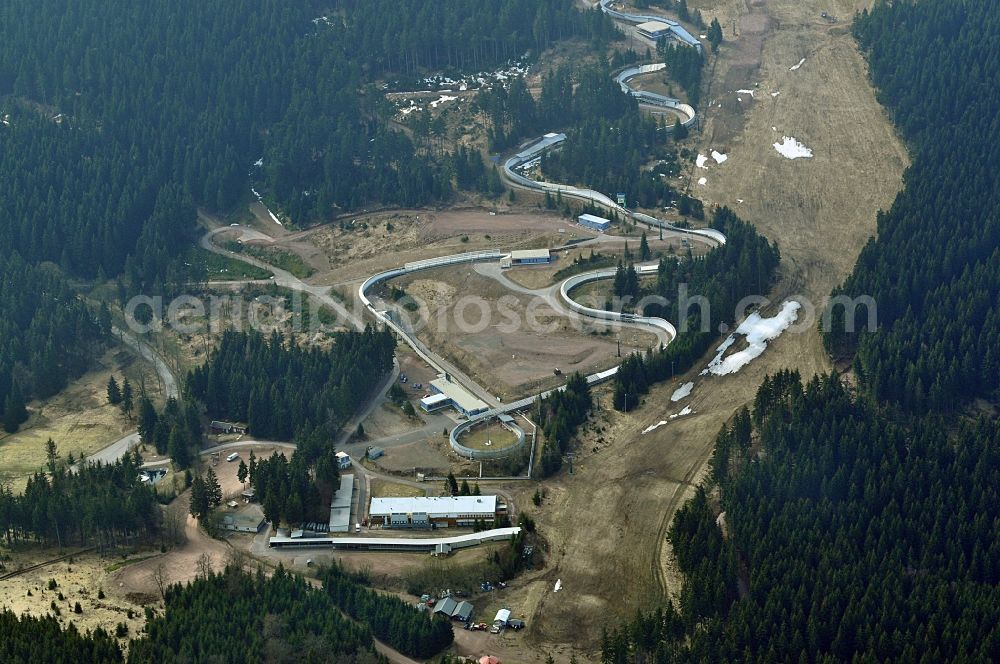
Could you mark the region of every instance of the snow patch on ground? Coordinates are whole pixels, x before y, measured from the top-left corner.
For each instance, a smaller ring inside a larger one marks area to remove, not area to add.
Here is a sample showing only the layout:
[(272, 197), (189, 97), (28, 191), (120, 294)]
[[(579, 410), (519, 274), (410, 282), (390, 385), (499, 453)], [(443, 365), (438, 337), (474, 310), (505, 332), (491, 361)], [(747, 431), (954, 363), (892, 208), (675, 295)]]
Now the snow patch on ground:
[(557, 581), (555, 584), (553, 592), (558, 592), (562, 589), (561, 579), (557, 579)]
[[(717, 354), (700, 375), (725, 375), (735, 373), (764, 352), (768, 342), (776, 338), (796, 320), (801, 306), (797, 301), (786, 301), (779, 312), (773, 318), (762, 318), (758, 312), (751, 314), (717, 349)], [(746, 337), (748, 347), (723, 359), (726, 350), (735, 343), (738, 334)]]
[(696, 159), (696, 166), (699, 168), (708, 168), (705, 165), (708, 159), (708, 157), (704, 155), (699, 153)]
[(744, 199), (737, 199), (737, 203), (738, 203), (742, 204), (744, 201)]
[(789, 159), (806, 158), (811, 158), (813, 154), (812, 150), (808, 148), (793, 137), (783, 136), (783, 142), (773, 144), (774, 148), (783, 156)]
[(755, 91), (750, 89), (741, 89), (735, 91), (737, 95), (746, 94), (751, 95), (749, 96), (754, 97)]
[(451, 101), (457, 100), (458, 97), (442, 94), (438, 99), (430, 102), (431, 108), (437, 108), (438, 105), (444, 103)]
[(703, 177), (698, 180), (698, 184), (704, 186), (707, 184), (707, 178)]
[(260, 158), (254, 162), (254, 166), (259, 168), (263, 166), (263, 157)]
[(677, 413), (670, 415), (668, 419), (672, 420), (684, 416), (689, 415), (694, 413), (690, 406), (685, 406), (682, 410)]
[(646, 434), (668, 423), (668, 420), (662, 420), (646, 428), (640, 433)]
[(712, 158), (719, 164), (723, 163), (728, 160), (728, 155), (721, 153), (717, 151), (713, 150), (711, 154)]
[(672, 402), (676, 402), (690, 395), (694, 385), (694, 382), (688, 382), (683, 384), (674, 391), (670, 399)]
[(772, 97), (776, 97), (781, 94), (781, 91), (777, 91), (770, 93)]
[(807, 58), (802, 58), (797, 64), (791, 67), (790, 67), (789, 71), (795, 71), (799, 69), (805, 62)]

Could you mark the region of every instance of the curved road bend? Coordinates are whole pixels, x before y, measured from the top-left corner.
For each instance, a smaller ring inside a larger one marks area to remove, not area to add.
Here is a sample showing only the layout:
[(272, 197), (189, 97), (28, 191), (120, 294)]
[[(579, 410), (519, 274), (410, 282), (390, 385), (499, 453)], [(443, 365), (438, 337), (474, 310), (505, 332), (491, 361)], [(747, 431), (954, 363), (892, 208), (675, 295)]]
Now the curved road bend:
[[(131, 334), (113, 325), (112, 333), (127, 347), (142, 359), (150, 363), (154, 369), (164, 393), (167, 398), (179, 396), (178, 381), (169, 367), (160, 355), (148, 345)], [(86, 458), (91, 462), (113, 463), (120, 459), (131, 449), (140, 444), (138, 432), (132, 432)], [(74, 465), (72, 469), (78, 467)]]

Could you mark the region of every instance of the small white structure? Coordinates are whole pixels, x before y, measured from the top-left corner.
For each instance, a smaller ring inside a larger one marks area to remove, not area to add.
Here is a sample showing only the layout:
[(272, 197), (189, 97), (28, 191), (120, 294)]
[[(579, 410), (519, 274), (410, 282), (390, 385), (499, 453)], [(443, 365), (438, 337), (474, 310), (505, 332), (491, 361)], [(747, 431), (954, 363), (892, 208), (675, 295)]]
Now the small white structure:
[(515, 250), (511, 252), (510, 257), (512, 264), (516, 265), (521, 264), (537, 264), (550, 262), (551, 258), (549, 249), (531, 249), (529, 250)]
[(494, 625), (506, 626), (511, 616), (511, 610), (503, 608), (499, 610), (496, 615), (494, 621)]
[(341, 470), (349, 469), (352, 463), (351, 458), (347, 453), (341, 451), (334, 454), (337, 459), (338, 467)]

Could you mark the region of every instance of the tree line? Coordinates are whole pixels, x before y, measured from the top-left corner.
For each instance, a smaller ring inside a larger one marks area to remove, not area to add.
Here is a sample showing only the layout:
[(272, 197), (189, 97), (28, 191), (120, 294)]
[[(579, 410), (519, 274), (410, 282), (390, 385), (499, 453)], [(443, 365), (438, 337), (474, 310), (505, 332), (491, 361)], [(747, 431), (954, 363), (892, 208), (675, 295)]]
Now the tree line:
[(1000, 174), (997, 168), (1000, 127), (995, 120), (1000, 101), (993, 84), (1000, 76), (1000, 20), (992, 3), (979, 0), (956, 2), (932, 0), (919, 3), (878, 3), (873, 10), (860, 13), (853, 31), (867, 58), (874, 87), (906, 141), (914, 160), (905, 175), (905, 186), (888, 211), (878, 214), (878, 237), (865, 245), (853, 272), (834, 295), (850, 298), (871, 297), (877, 308), (877, 331), (867, 329), (868, 306), (858, 306), (853, 330), (847, 329), (844, 306), (833, 307), (832, 327), (824, 334), (828, 349), (838, 357), (852, 358), (859, 381), (864, 390), (909, 412), (951, 411), (976, 398), (996, 399), (1000, 385)]
[(23, 614), (19, 616), (5, 608), (0, 614), (0, 660), (8, 664), (33, 664), (39, 662), (63, 662), (67, 664), (119, 664), (124, 661), (123, 653), (114, 638), (101, 628), (83, 634), (71, 623), (64, 629), (55, 616), (48, 615), (40, 617)]
[(390, 0), (350, 1), (341, 3), (342, 16), (337, 17), (356, 38), (355, 47), (371, 71), (408, 73), (423, 69), (480, 70), (519, 57), (527, 51), (541, 52), (556, 42), (571, 38), (585, 39), (598, 46), (619, 36), (613, 22), (599, 10), (579, 11), (572, 0), (448, 0), (430, 3), (416, 3), (411, 9)]
[(246, 478), (254, 489), (263, 509), (265, 519), (276, 527), (282, 522), (295, 525), (308, 521), (327, 522), (329, 518), (329, 506), (334, 495), (339, 488), (339, 467), (333, 446), (328, 444), (319, 459), (310, 459), (308, 455), (296, 452), (289, 463), (284, 454), (272, 453), (271, 457), (258, 460), (251, 452)]
[(542, 477), (553, 475), (561, 468), (563, 456), (569, 449), (579, 427), (588, 417), (593, 405), (591, 393), (585, 377), (577, 371), (569, 376), (563, 389), (553, 391), (547, 396), (538, 398), (533, 407), (533, 418), (544, 434), (546, 442), (540, 460)]
[(115, 548), (137, 537), (147, 537), (158, 532), (161, 518), (155, 491), (152, 486), (141, 482), (138, 476), (142, 461), (137, 452), (128, 454), (114, 464), (90, 463), (82, 460), (74, 470), (67, 468), (77, 460), (69, 458), (61, 462), (55, 444), (50, 440), (47, 447), (47, 472), (37, 472), (29, 478), (23, 494), (14, 494), (8, 487), (0, 486), (0, 532), (10, 545), (27, 540), (60, 547), (96, 544), (103, 548)]
[[(780, 253), (776, 244), (759, 235), (753, 226), (743, 221), (728, 207), (714, 210), (712, 226), (726, 234), (727, 241), (700, 257), (687, 256), (682, 260), (664, 257), (660, 261), (655, 285), (648, 289), (640, 289), (639, 295), (659, 295), (666, 304), (653, 302), (644, 306), (643, 315), (660, 317), (675, 323), (679, 334), (668, 346), (644, 355), (633, 354), (623, 361), (615, 377), (613, 402), (616, 409), (623, 410), (635, 406), (652, 385), (684, 372), (700, 359), (717, 338), (720, 323), (731, 327), (736, 318), (745, 312), (736, 312), (736, 305), (747, 295), (762, 295), (769, 290), (780, 259)], [(703, 302), (687, 306), (681, 301), (680, 289), (686, 284), (688, 299), (704, 298)], [(627, 273), (622, 287), (628, 284)]]
[(343, 617), (327, 592), (310, 586), (301, 576), (289, 573), (280, 564), (269, 578), (261, 569), (252, 574), (230, 564), (222, 573), (201, 576), (185, 586), (174, 585), (165, 592), (165, 612), (148, 621), (145, 635), (130, 642), (128, 661), (132, 663), (212, 661), (235, 664), (249, 661), (270, 662), (349, 662), (357, 664), (373, 664), (387, 661), (375, 651), (370, 628)]
[(210, 417), (246, 422), (254, 436), (264, 439), (290, 440), (294, 438), (310, 439), (315, 431), (330, 437), (351, 417), (376, 386), (380, 384), (392, 367), (395, 342), (390, 331), (369, 326), (363, 332), (351, 331), (337, 333), (330, 350), (303, 347), (285, 340), (276, 332), (268, 337), (256, 332), (226, 331), (205, 363), (189, 373), (185, 384), (189, 395), (203, 403)]
[(351, 616), (367, 625), (376, 637), (407, 656), (424, 659), (434, 656), (452, 643), (454, 637), (451, 623), (448, 618), (419, 611), (412, 605), (395, 596), (380, 593), (359, 583), (360, 577), (348, 573), (335, 562), (320, 573), (326, 593), (333, 603)]
[(106, 308), (95, 314), (77, 295), (54, 267), (29, 264), (16, 252), (0, 252), (0, 420), (5, 431), (13, 434), (27, 418), (26, 404), (32, 397), (47, 398), (59, 392), (68, 382), (84, 373), (96, 351), (100, 349), (102, 335), (110, 334), (111, 325), (110, 316)]
[[(746, 410), (721, 432), (712, 466), (722, 494), (717, 507), (703, 489), (674, 519), (669, 535), (686, 580), (676, 617), (648, 628), (633, 624), (618, 632), (619, 648), (603, 661), (623, 661), (619, 654), (654, 656), (653, 661), (847, 661), (993, 661), (1000, 636), (1000, 547), (994, 528), (1000, 513), (1000, 426), (985, 418), (948, 424), (936, 415), (892, 417), (868, 397), (852, 395), (835, 375), (816, 377), (804, 384), (796, 373), (784, 372), (766, 381), (757, 394), (752, 414)], [(724, 511), (724, 527), (719, 525), (719, 510)]]

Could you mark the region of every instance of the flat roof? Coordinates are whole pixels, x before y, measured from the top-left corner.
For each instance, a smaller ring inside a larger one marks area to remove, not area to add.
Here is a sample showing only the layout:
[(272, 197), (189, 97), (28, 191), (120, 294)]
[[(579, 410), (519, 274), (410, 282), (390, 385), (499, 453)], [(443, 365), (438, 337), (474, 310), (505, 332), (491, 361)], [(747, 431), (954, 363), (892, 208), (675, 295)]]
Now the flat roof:
[(466, 514), (492, 514), (496, 512), (497, 500), (497, 495), (483, 495), (479, 496), (405, 497), (372, 497), (369, 513), (372, 516), (387, 516), (393, 514), (403, 514), (426, 513), (429, 517)]
[(332, 532), (342, 532), (350, 527), (350, 517), (354, 485), (354, 474), (344, 474), (340, 476), (340, 487), (333, 497), (330, 508), (329, 529)]
[(349, 454), (345, 452), (341, 451), (335, 453), (335, 457), (338, 458), (349, 458)]
[(578, 220), (585, 220), (596, 223), (606, 223), (611, 224), (610, 220), (605, 218), (600, 217), (587, 213), (579, 215)]
[(517, 250), (511, 251), (511, 258), (514, 260), (520, 260), (544, 258), (546, 259), (550, 258), (550, 250), (546, 248), (547, 249), (539, 249)]
[(488, 410), (489, 406), (456, 382), (447, 380), (443, 377), (430, 381), (430, 385), (442, 393), (446, 395), (462, 410), (468, 412), (472, 412)]
[(566, 139), (566, 135), (562, 133), (548, 133), (542, 138), (520, 151), (516, 156), (523, 161), (554, 145)]
[(671, 30), (671, 26), (666, 23), (659, 21), (648, 21), (637, 25), (637, 29), (646, 32), (652, 33)]
[(495, 617), (494, 622), (501, 622), (506, 623), (510, 618), (512, 612), (508, 609), (499, 609)]
[(423, 549), (431, 550), (441, 545), (460, 546), (505, 539), (511, 539), (521, 531), (521, 527), (509, 527), (440, 538), (411, 538), (389, 537), (336, 537), (314, 538), (292, 538), (280, 536), (269, 538), (269, 544), (279, 546), (289, 544), (300, 546), (319, 546), (367, 548), (398, 548), (418, 550)]
[(430, 406), (435, 405), (444, 401), (450, 400), (450, 398), (447, 394), (441, 393), (437, 393), (421, 399), (421, 403)]

